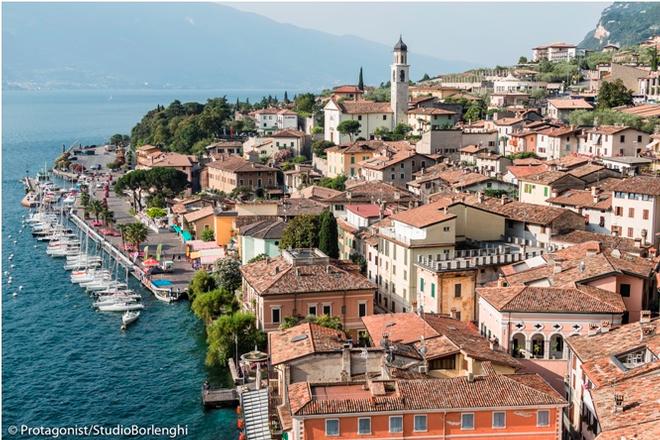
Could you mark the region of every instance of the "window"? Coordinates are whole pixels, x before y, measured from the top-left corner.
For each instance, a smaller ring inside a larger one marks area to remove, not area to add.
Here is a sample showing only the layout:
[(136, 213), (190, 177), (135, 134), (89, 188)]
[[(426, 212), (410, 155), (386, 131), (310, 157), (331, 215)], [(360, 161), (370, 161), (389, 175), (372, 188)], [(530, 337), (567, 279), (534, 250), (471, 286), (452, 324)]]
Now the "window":
[(323, 307), (323, 314), (328, 316), (332, 316), (332, 306), (329, 304), (324, 304)]
[(625, 135), (620, 135), (620, 142), (623, 143), (625, 142)]
[(548, 187), (544, 187), (544, 196), (547, 197), (548, 197), (549, 193), (549, 189)]
[(383, 120), (387, 120), (387, 115), (383, 115)]
[(549, 411), (545, 410), (539, 410), (537, 413), (537, 427), (544, 427), (549, 426)]
[(642, 137), (643, 136), (639, 135), (637, 137), (637, 142), (640, 143), (642, 142)]
[(361, 121), (362, 119), (362, 115), (358, 115), (358, 121)]
[(616, 207), (615, 208), (615, 216), (622, 216), (623, 214), (623, 208), (619, 206), (618, 206)]
[(281, 319), (281, 308), (279, 307), (273, 307), (271, 310), (271, 323), (276, 324), (280, 323)]
[(369, 418), (358, 418), (358, 434), (363, 435), (367, 435), (371, 434), (371, 419)]
[(620, 286), (620, 295), (623, 297), (630, 297), (631, 287), (631, 285), (629, 284), (622, 283)]
[(430, 370), (454, 370), (456, 367), (455, 356), (451, 356), (446, 358), (434, 359), (429, 362)]
[(308, 315), (311, 315), (316, 316), (317, 314), (317, 306), (315, 305), (308, 305)]
[(339, 420), (337, 419), (326, 419), (325, 424), (325, 430), (326, 436), (339, 436), (340, 432)]
[(445, 226), (444, 228), (443, 226), (443, 230), (444, 232), (448, 232), (450, 231), (450, 227), (449, 226)]
[(455, 284), (454, 287), (454, 297), (456, 298), (460, 298), (461, 296), (462, 285), (460, 284)]
[(424, 292), (424, 279), (422, 278), (420, 278), (420, 292)]
[(504, 412), (493, 412), (492, 427), (495, 428), (505, 428), (506, 424), (506, 413)]
[(389, 419), (389, 432), (392, 433), (399, 433), (403, 431), (403, 417), (401, 416), (391, 416)]
[(628, 237), (632, 238), (633, 236), (633, 228), (629, 227), (627, 230), (627, 233)]
[(431, 297), (434, 298), (435, 298), (435, 293), (436, 287), (435, 283), (431, 283)]
[(649, 218), (649, 211), (648, 209), (644, 209), (643, 212), (643, 218), (644, 220), (648, 220)]
[(423, 432), (427, 431), (427, 416), (425, 415), (415, 415), (414, 418), (414, 431), (417, 432)]
[(461, 415), (461, 429), (464, 430), (469, 430), (474, 429), (474, 413), (464, 413), (462, 414)]
[(630, 218), (634, 218), (634, 208), (630, 207), (628, 211), (628, 217)]
[(362, 302), (358, 304), (358, 307), (359, 317), (363, 317), (367, 315), (367, 303), (363, 302)]
[(351, 156), (350, 162), (351, 164), (355, 164), (355, 157), (353, 156)]
[(605, 225), (605, 218), (604, 216), (600, 216), (599, 222), (599, 226), (602, 227), (606, 226)]

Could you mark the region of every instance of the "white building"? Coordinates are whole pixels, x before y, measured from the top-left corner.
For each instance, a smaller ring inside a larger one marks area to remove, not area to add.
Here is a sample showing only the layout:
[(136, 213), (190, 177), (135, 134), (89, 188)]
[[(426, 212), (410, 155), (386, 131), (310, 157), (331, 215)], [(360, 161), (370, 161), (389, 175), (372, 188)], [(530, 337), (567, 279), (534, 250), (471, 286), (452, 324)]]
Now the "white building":
[(612, 232), (622, 237), (637, 239), (657, 245), (659, 241), (660, 225), (660, 179), (656, 177), (644, 176), (636, 176), (622, 180), (611, 188), (614, 194), (612, 201)]
[(298, 117), (296, 113), (287, 109), (266, 108), (255, 111), (253, 115), (256, 123), (257, 129), (260, 133), (265, 133), (277, 130), (291, 129), (298, 130)]
[(586, 131), (585, 135), (580, 144), (578, 153), (582, 155), (594, 157), (623, 156), (636, 156), (643, 152), (645, 147), (650, 141), (650, 137), (648, 133), (629, 127), (624, 126), (602, 125)]
[(552, 62), (563, 61), (569, 61), (575, 58), (577, 46), (561, 42), (560, 42), (539, 46), (532, 49), (532, 59), (534, 62), (538, 62), (542, 60), (547, 60)]
[(548, 128), (537, 132), (536, 155), (545, 159), (557, 159), (577, 152), (580, 144), (580, 139), (578, 136), (579, 131), (571, 127), (561, 127), (557, 128)]

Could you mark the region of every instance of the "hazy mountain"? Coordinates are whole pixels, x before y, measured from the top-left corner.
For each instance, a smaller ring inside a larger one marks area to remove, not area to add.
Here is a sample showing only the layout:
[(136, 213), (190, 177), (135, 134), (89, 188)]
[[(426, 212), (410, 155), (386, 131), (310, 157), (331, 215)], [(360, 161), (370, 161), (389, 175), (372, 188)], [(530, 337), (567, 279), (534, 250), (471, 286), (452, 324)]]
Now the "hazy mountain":
[[(338, 36), (279, 23), (262, 16), (211, 3), (113, 3), (4, 3), (3, 10), (3, 87), (100, 88), (141, 87), (242, 89), (287, 88), (295, 89), (328, 87), (340, 83), (355, 83), (360, 65), (364, 67), (365, 83), (377, 84), (388, 79), (391, 59), (391, 47), (350, 36)], [(460, 71), (474, 66), (465, 62), (443, 60), (415, 54), (412, 46), (410, 59), (413, 78), (453, 71)], [(398, 35), (392, 35), (392, 45), (398, 40)]]
[(583, 48), (597, 50), (609, 43), (625, 46), (635, 45), (655, 35), (660, 33), (660, 3), (656, 2), (617, 2), (603, 10), (601, 17), (595, 29), (589, 32), (578, 46)]

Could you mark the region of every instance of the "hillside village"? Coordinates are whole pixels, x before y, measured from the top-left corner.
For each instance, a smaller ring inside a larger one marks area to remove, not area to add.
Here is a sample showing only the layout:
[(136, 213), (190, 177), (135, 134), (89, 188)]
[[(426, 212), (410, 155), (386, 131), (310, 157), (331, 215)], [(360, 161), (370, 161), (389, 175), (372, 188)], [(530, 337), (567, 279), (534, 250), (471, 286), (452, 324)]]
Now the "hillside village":
[[(121, 160), (108, 166), (131, 171), (172, 168), (186, 175), (187, 190), (160, 203), (164, 222), (180, 234), (191, 265), (199, 270), (188, 287), (194, 310), (211, 310), (204, 318), (209, 328), (224, 316), (248, 316), (240, 330), (268, 356), (236, 367), (253, 379), (246, 392), (252, 406), (242, 406), (239, 427), (246, 439), (417, 438), (642, 439), (660, 439), (660, 325), (658, 302), (660, 221), (660, 76), (657, 67), (660, 35), (632, 48), (608, 44), (601, 51), (587, 52), (564, 42), (537, 45), (514, 66), (410, 80), (412, 58), (402, 37), (394, 45), (386, 84), (368, 86), (360, 69), (357, 84), (342, 85), (321, 93), (232, 104), (220, 99), (201, 105), (175, 103), (153, 111), (134, 129), (131, 141), (119, 139)], [(238, 280), (229, 298), (216, 296), (213, 276), (224, 277), (231, 266)], [(198, 118), (194, 130), (215, 127), (212, 139), (174, 127), (190, 115)], [(136, 187), (123, 185), (119, 191), (132, 198)], [(149, 206), (149, 188), (141, 196)], [(166, 120), (167, 111), (179, 116)]]

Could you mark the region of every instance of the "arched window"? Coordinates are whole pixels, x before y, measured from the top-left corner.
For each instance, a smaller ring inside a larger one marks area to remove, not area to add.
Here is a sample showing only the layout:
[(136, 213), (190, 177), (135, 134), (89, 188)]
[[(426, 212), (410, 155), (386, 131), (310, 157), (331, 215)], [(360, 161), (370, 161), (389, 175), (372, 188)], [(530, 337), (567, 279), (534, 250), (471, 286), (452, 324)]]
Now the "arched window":
[(405, 71), (403, 70), (400, 71), (399, 80), (401, 82), (405, 82)]
[(393, 71), (392, 81), (395, 82), (396, 82), (396, 73), (397, 72)]
[(550, 339), (550, 349), (549, 353), (551, 359), (562, 359), (564, 355), (564, 341), (562, 335), (558, 334), (553, 334)]
[(545, 337), (541, 334), (535, 334), (531, 339), (531, 349), (533, 358), (538, 358), (543, 359), (545, 356)]
[(513, 357), (521, 358), (524, 357), (520, 350), (526, 350), (525, 343), (526, 345), (525, 335), (518, 333), (512, 337), (511, 349), (511, 353)]

